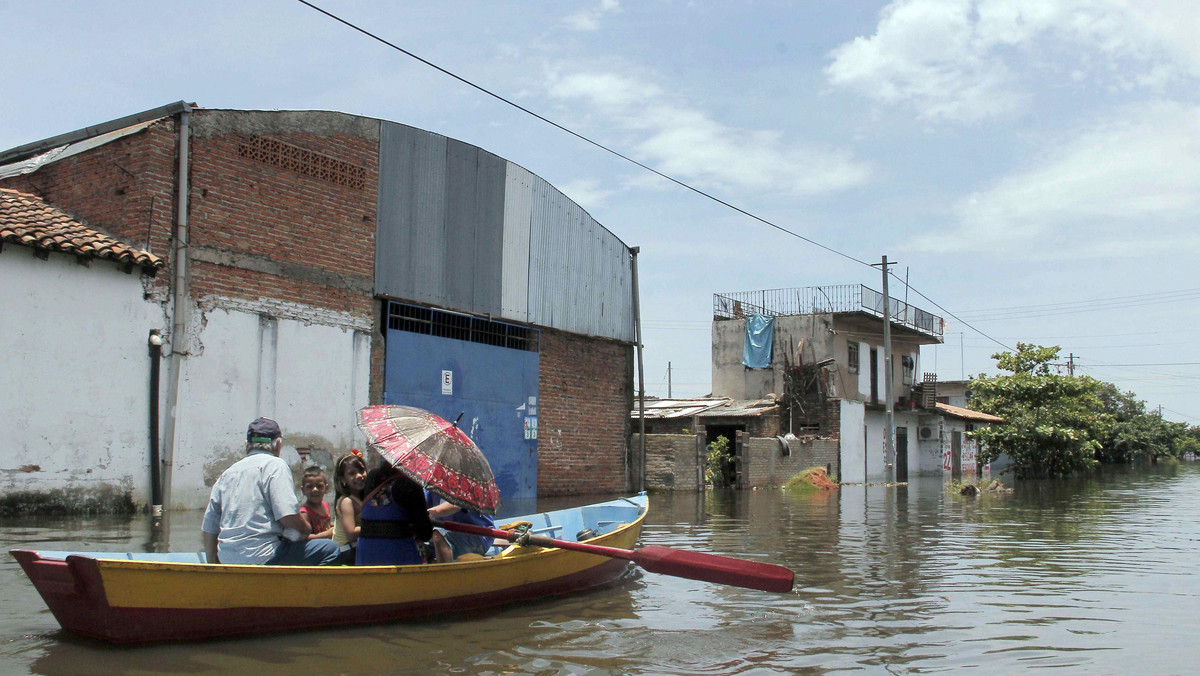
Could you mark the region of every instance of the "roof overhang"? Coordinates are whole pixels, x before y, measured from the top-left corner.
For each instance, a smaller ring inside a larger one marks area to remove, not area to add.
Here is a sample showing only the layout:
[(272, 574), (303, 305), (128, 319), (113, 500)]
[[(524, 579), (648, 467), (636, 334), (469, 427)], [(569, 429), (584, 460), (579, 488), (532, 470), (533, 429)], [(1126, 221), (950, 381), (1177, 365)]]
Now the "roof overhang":
[(40, 154), (50, 150), (146, 122), (152, 121), (192, 110), (193, 105), (182, 101), (173, 103), (106, 122), (30, 143), (0, 152), (0, 165), (14, 163)]

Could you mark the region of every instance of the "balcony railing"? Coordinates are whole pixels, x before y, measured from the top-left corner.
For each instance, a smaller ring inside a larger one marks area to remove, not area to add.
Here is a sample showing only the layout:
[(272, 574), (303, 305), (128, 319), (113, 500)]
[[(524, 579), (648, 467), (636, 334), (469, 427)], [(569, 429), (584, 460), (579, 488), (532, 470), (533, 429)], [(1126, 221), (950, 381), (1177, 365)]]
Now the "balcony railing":
[[(808, 287), (714, 294), (714, 317), (727, 319), (755, 313), (772, 316), (781, 316), (864, 311), (882, 318), (884, 298), (882, 294), (863, 285), (835, 285), (831, 286)], [(942, 336), (944, 323), (941, 317), (915, 307), (895, 298), (890, 298), (889, 313), (892, 322), (935, 336)]]

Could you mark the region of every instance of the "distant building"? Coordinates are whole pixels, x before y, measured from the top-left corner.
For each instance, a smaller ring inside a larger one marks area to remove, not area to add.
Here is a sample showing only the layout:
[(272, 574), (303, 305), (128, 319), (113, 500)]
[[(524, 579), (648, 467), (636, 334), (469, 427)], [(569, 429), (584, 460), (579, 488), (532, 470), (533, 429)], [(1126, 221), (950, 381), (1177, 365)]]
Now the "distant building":
[[(326, 465), (358, 443), (353, 411), (369, 403), (404, 403), (427, 408), (459, 423), (489, 456), (505, 499), (630, 489), (628, 444), (634, 341), (632, 250), (558, 190), (527, 170), (475, 146), (397, 123), (335, 112), (209, 110), (180, 102), (0, 152), (0, 187), (10, 208), (0, 209), (0, 275), (9, 294), (0, 328), (0, 367), (6, 375), (0, 403), (9, 421), (0, 461), (8, 469), (0, 493), (17, 503), (29, 496), (68, 508), (73, 494), (113, 495), (113, 504), (147, 505), (151, 497), (149, 451), (159, 451), (167, 507), (201, 508), (216, 476), (241, 455), (246, 423), (260, 414), (278, 419), (285, 432), (285, 460)], [(161, 359), (153, 357), (147, 342), (154, 331), (164, 340)], [(151, 378), (157, 372), (158, 416), (151, 420)], [(54, 233), (65, 222), (76, 234)]]
[(967, 408), (970, 397), (970, 380), (937, 380), (935, 386), (935, 392), (934, 396), (937, 403), (941, 403), (962, 408)]
[[(943, 319), (892, 297), (888, 299), (892, 342), (892, 390), (887, 390), (883, 340), (883, 295), (860, 284), (716, 294), (714, 298), (712, 365), (713, 395), (745, 400), (772, 395), (780, 402), (782, 432), (836, 441), (838, 462), (832, 470), (843, 483), (882, 482), (890, 477), (888, 464), (893, 462), (896, 481), (905, 481), (912, 475), (942, 476), (944, 455), (925, 452), (923, 431), (931, 429), (931, 420), (958, 420), (956, 413), (919, 402), (920, 346), (942, 342)], [(886, 403), (890, 399), (894, 407), (895, 459), (885, 458)], [(954, 425), (938, 424), (939, 435)]]
[(738, 487), (755, 487), (782, 483), (801, 470), (814, 466), (833, 467), (837, 464), (837, 443), (811, 435), (798, 436), (786, 434), (781, 407), (773, 395), (759, 400), (736, 400), (720, 397), (703, 397), (683, 399), (647, 399), (643, 411), (633, 410), (634, 435), (633, 444), (638, 444), (637, 434), (643, 419), (646, 429), (647, 472), (646, 485), (649, 489), (698, 490), (704, 487), (704, 469), (707, 447), (721, 437), (728, 438), (735, 462), (731, 484)]

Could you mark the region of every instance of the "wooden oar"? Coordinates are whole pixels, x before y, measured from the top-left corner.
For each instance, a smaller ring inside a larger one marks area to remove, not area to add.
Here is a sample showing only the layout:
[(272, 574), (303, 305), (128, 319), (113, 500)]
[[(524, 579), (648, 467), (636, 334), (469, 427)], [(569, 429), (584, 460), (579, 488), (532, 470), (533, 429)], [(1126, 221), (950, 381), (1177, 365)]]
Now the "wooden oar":
[(658, 546), (648, 546), (633, 550), (554, 539), (544, 535), (523, 535), (516, 531), (507, 531), (454, 522), (433, 520), (434, 525), (449, 530), (504, 539), (511, 542), (519, 541), (540, 547), (564, 549), (631, 561), (650, 572), (703, 581), (773, 592), (786, 592), (792, 590), (794, 575), (791, 569), (781, 566), (704, 553)]

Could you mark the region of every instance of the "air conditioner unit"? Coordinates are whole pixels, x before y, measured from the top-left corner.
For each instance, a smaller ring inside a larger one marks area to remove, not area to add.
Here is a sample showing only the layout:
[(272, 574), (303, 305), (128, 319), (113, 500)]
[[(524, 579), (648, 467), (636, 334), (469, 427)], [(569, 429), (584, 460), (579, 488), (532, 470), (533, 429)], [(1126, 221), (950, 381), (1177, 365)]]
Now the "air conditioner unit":
[(919, 428), (919, 438), (923, 440), (927, 440), (932, 439), (935, 435), (935, 428), (928, 426), (923, 426)]

